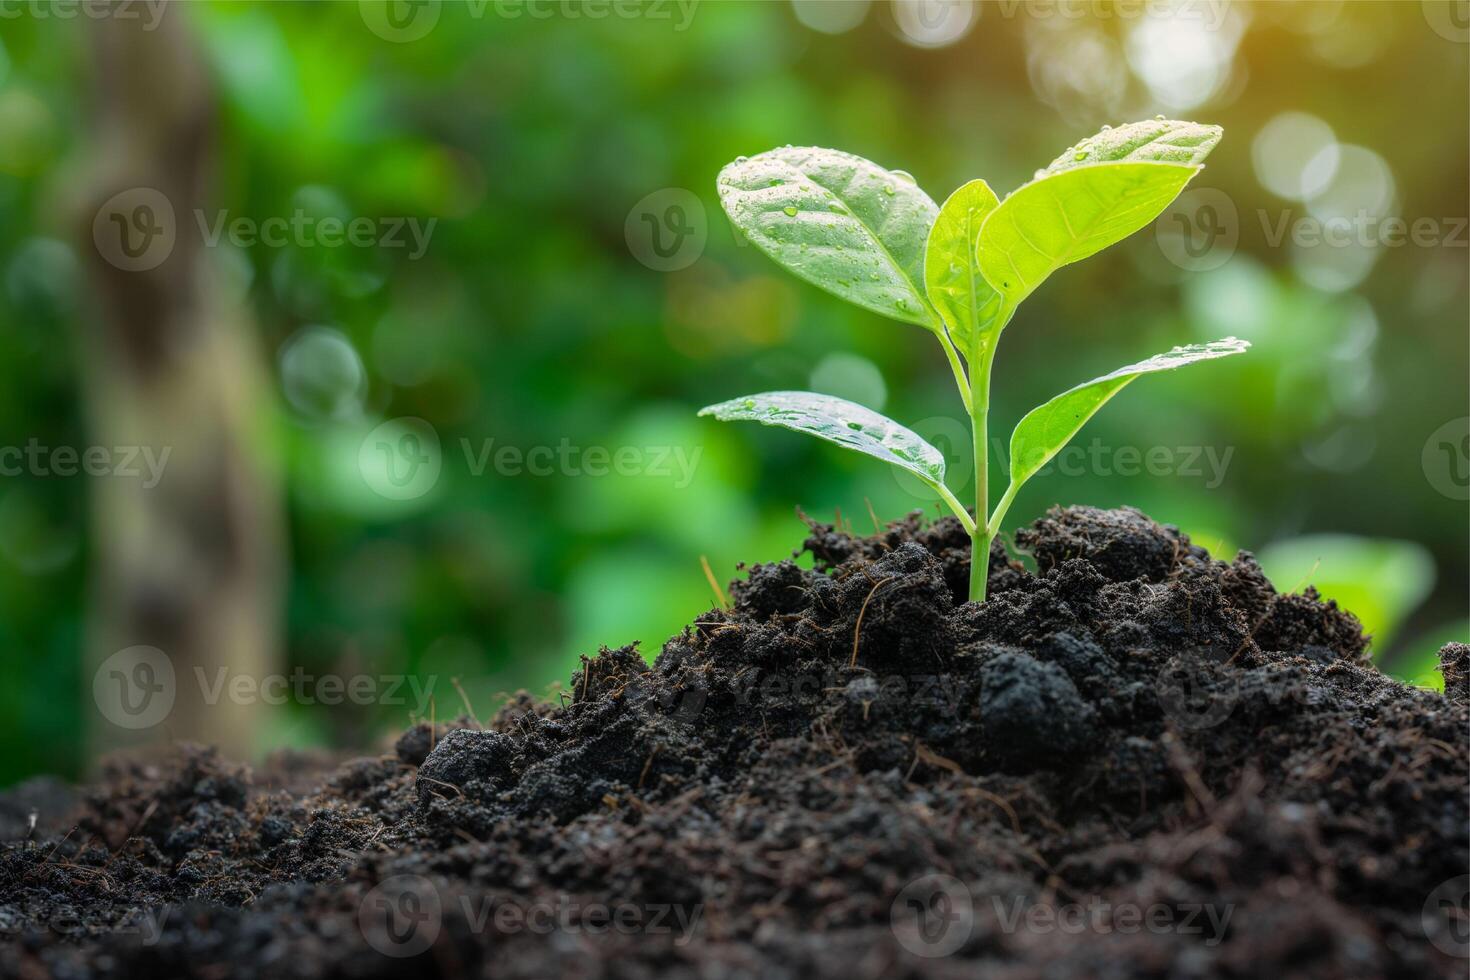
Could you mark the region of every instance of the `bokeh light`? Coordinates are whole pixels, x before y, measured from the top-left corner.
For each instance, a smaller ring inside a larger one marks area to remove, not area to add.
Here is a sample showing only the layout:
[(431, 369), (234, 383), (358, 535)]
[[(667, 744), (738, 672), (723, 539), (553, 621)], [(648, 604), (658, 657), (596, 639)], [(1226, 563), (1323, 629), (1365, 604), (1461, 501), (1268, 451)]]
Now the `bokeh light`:
[(350, 340), (338, 330), (323, 326), (309, 326), (297, 332), (282, 346), (279, 356), (281, 383), (288, 402), (302, 415), (313, 420), (349, 420), (360, 416), (367, 390), (367, 375), (360, 356)]
[(1129, 64), (1147, 87), (1154, 103), (1174, 112), (1188, 112), (1208, 102), (1227, 85), (1237, 45), (1243, 31), (1242, 17), (1237, 9), (1217, 24), (1209, 21), (1196, 10), (1192, 16), (1185, 10), (1154, 8), (1129, 31), (1126, 48)]
[(876, 411), (882, 411), (887, 401), (887, 390), (881, 373), (877, 366), (867, 359), (860, 356), (843, 352), (834, 352), (823, 357), (812, 370), (809, 383), (811, 391), (834, 395), (863, 405)]
[(1252, 143), (1252, 155), (1256, 176), (1263, 187), (1280, 197), (1295, 201), (1303, 201), (1320, 193), (1331, 181), (1336, 171), (1340, 152), (1333, 129), (1321, 119), (1304, 112), (1288, 111), (1275, 116), (1257, 132)]
[(872, 0), (790, 0), (796, 20), (804, 26), (824, 34), (841, 34), (856, 28), (866, 18)]
[(980, 7), (972, 0), (893, 0), (892, 6), (894, 20), (901, 37), (907, 42), (920, 48), (938, 48), (956, 43), (973, 28), (980, 13)]

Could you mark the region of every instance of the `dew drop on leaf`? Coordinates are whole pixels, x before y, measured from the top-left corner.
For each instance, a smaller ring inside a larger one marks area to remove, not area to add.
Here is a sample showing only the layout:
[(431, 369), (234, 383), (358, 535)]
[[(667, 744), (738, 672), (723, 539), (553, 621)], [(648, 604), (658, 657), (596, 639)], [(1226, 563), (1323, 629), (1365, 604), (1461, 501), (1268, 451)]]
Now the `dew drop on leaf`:
[(795, 217), (798, 213), (798, 208), (789, 205), (783, 208), (783, 212), (789, 217)]
[(1081, 161), (1086, 159), (1089, 154), (1085, 151), (1077, 152), (1074, 156), (1074, 161)]
[[(890, 170), (892, 176), (906, 183), (913, 184), (917, 184), (913, 175), (903, 170)], [(892, 193), (891, 188), (888, 193)]]

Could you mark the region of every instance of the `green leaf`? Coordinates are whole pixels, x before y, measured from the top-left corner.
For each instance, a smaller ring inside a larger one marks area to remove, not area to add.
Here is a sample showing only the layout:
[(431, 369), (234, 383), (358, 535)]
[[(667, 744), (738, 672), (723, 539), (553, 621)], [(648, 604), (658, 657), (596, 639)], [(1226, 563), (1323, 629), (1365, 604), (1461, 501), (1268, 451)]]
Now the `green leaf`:
[(1149, 162), (1199, 166), (1219, 142), (1223, 135), (1222, 127), (1185, 121), (1160, 119), (1135, 122), (1104, 130), (1083, 140), (1063, 153), (1043, 171), (1047, 175), (1092, 164), (1114, 162)]
[(977, 244), (978, 262), (984, 276), (1013, 309), (1058, 268), (1087, 257), (1127, 237), (1155, 220), (1200, 170), (1203, 160), (1223, 136), (1220, 127), (1173, 120), (1152, 120), (1105, 130), (1065, 151), (1033, 180), (1008, 196), (986, 219)]
[(1194, 362), (1242, 353), (1250, 347), (1248, 342), (1233, 337), (1201, 345), (1187, 345), (1122, 368), (1066, 391), (1028, 413), (1018, 424), (1012, 434), (1010, 446), (1010, 477), (1013, 487), (1019, 487), (1059, 452), (1082, 427), (1111, 397), (1136, 378), (1144, 374), (1174, 369)]
[(1125, 162), (1082, 166), (1043, 176), (1011, 193), (984, 222), (978, 244), (978, 263), (985, 278), (1013, 306), (1020, 303), (1056, 269), (1088, 257), (1148, 225), (1175, 199), (1199, 168), (1169, 164)]
[(990, 333), (1001, 310), (1002, 298), (982, 275), (975, 258), (975, 247), (984, 219), (999, 205), (999, 199), (985, 181), (976, 179), (960, 187), (943, 204), (930, 232), (925, 253), (925, 281), (928, 298), (949, 327), (952, 339), (973, 363), (980, 349), (976, 344)]
[(746, 396), (700, 409), (699, 416), (711, 415), (722, 421), (753, 421), (809, 434), (846, 448), (861, 452), (907, 470), (932, 486), (944, 484), (945, 462), (942, 453), (911, 430), (861, 405), (832, 396), (796, 391), (777, 391)]
[(887, 170), (865, 159), (836, 150), (789, 146), (730, 163), (721, 171), (718, 181), (719, 198), (731, 220), (760, 249), (801, 278), (871, 311), (938, 331), (939, 321), (922, 288), (925, 244), (938, 209), (908, 174)]

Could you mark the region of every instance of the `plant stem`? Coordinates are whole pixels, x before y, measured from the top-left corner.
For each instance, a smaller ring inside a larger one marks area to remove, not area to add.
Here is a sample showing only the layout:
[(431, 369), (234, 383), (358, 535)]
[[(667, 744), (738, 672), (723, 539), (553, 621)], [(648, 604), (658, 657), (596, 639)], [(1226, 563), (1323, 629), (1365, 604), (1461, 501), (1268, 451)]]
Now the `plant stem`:
[[(970, 398), (968, 403), (972, 424), (976, 487), (976, 518), (972, 538), (970, 601), (982, 602), (986, 599), (990, 545), (998, 530), (999, 520), (988, 521), (988, 447), (988, 416), (991, 370), (1000, 335), (1015, 313), (1016, 303), (1006, 299), (995, 317), (993, 331), (977, 336), (970, 354)], [(1007, 507), (1015, 490), (1009, 490), (1004, 503)]]
[(966, 376), (965, 369), (955, 348), (945, 329), (942, 325), (935, 332), (945, 352), (967, 413), (972, 412), (972, 397), (970, 389), (970, 383)]
[(967, 533), (973, 536), (977, 528), (977, 523), (969, 514), (964, 506), (943, 483), (939, 483), (930, 484), (938, 493), (943, 501), (960, 521)]
[(972, 561), (969, 599), (980, 603), (985, 600), (988, 581), (988, 558), (992, 533), (985, 516), (988, 512), (988, 413), (990, 378), (994, 349), (993, 344), (971, 364), (971, 385), (970, 412), (972, 423), (976, 489), (976, 520), (972, 536)]
[(1012, 482), (1008, 487), (987, 523), (987, 529), (992, 540), (1000, 531), (1000, 524), (1009, 508), (1020, 487), (1018, 483)]

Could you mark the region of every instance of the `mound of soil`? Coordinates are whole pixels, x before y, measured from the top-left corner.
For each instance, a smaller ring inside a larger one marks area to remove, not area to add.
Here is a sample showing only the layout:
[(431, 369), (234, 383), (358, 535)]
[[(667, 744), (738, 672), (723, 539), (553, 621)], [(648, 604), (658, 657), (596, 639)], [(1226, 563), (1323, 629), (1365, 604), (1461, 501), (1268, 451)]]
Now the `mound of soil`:
[(790, 561), (756, 566), (732, 587), (733, 609), (713, 609), (666, 643), (652, 667), (630, 646), (587, 659), (558, 703), (518, 696), (491, 721), (410, 728), (389, 754), (320, 771), (302, 762), (272, 789), (207, 750), (189, 749), (168, 765), (116, 764), (68, 813), (44, 812), (33, 830), (7, 819), (0, 859), (0, 974), (7, 976), (428, 976), (973, 977), (1447, 977), (1465, 975), (1470, 702), (1469, 647), (1451, 644), (1442, 653), (1447, 695), (1405, 686), (1375, 671), (1358, 620), (1312, 593), (1278, 594), (1247, 553), (1226, 564), (1136, 511), (1058, 510), (1016, 536), (1037, 572), (992, 551), (988, 603), (964, 602), (969, 543), (956, 521), (907, 519), (866, 540), (817, 524), (806, 543), (814, 571)]

